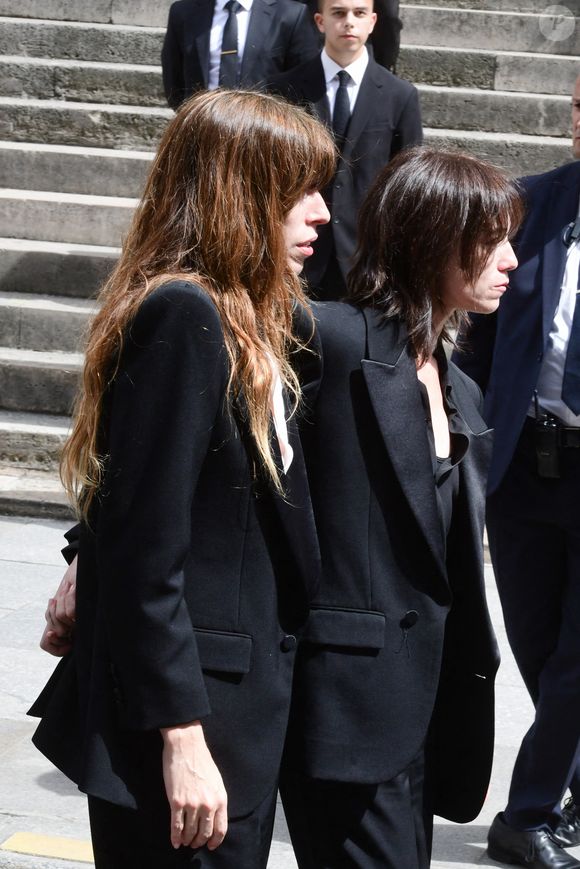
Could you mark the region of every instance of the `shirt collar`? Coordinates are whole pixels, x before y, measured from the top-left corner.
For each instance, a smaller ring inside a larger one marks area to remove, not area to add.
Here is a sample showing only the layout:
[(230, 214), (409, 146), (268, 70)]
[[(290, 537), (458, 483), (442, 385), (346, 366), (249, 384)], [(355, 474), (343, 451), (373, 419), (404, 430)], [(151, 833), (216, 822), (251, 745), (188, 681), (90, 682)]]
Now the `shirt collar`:
[[(344, 68), (349, 74), (357, 86), (360, 86), (369, 61), (368, 52), (365, 46), (365, 49), (359, 58), (348, 66)], [(339, 71), (343, 68), (330, 58), (324, 48), (321, 53), (321, 61), (323, 68), (326, 84), (329, 85), (332, 79), (334, 79)]]
[[(250, 11), (252, 6), (253, 0), (237, 0), (240, 4), (246, 11)], [(225, 10), (225, 6), (228, 0), (216, 0), (216, 4), (215, 7), (216, 11), (221, 11)]]

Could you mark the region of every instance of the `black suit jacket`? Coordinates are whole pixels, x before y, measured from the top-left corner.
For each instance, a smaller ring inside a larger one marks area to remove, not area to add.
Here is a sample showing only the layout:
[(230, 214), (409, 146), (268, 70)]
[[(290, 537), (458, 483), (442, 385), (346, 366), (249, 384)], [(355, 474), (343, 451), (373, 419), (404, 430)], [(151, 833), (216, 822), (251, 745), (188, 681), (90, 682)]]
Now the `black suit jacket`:
[[(240, 87), (254, 87), (263, 84), (274, 75), (290, 69), (316, 54), (319, 49), (319, 40), (307, 8), (294, 0), (254, 0), (251, 10), (248, 32), (241, 64)], [(209, 72), (209, 41), (214, 8), (214, 0), (178, 0), (170, 6), (167, 30), (162, 51), (163, 82), (168, 103), (174, 109), (195, 91), (207, 87)]]
[[(358, 210), (377, 173), (402, 148), (422, 142), (422, 130), (418, 93), (412, 84), (397, 78), (369, 57), (369, 63), (362, 81), (338, 164), (336, 175), (325, 196), (332, 215), (330, 223), (319, 228), (313, 256), (305, 262), (305, 276), (312, 285), (318, 284), (325, 272), (334, 250), (345, 280), (351, 265), (351, 259), (356, 247)], [(325, 123), (330, 126), (331, 122), (323, 68), (319, 56), (284, 74), (273, 79), (270, 84), (271, 89), (296, 103), (305, 105)]]
[(314, 305), (322, 351), (322, 367), (313, 355), (302, 359), (306, 412), (302, 436), (322, 557), (322, 584), (314, 600), (298, 658), (291, 721), (290, 762), (316, 778), (362, 783), (387, 781), (407, 767), (427, 740), (428, 775), (435, 791), (435, 812), (457, 821), (468, 821), (479, 813), (489, 781), (493, 748), (494, 677), (500, 660), (485, 601), (482, 546), (485, 474), (491, 451), (491, 433), (478, 412), (482, 397), (476, 385), (450, 363), (449, 372), (455, 403), (469, 430), (469, 449), (460, 466), (460, 480), (446, 552), (433, 481), (433, 466), (414, 361), (407, 350), (406, 334), (394, 320), (382, 325), (377, 314), (340, 303)]
[(202, 718), (207, 742), (227, 785), (230, 815), (247, 814), (275, 787), (286, 730), (296, 642), (285, 638), (302, 623), (317, 581), (319, 555), (301, 448), (295, 427), (289, 427), (295, 458), (284, 480), (287, 498), (277, 497), (266, 483), (254, 481), (252, 452), (240, 403), (231, 413), (224, 398), (229, 370), (220, 319), (208, 295), (191, 283), (175, 282), (155, 290), (142, 304), (125, 343), (120, 366), (106, 399), (101, 447), (108, 457), (103, 487), (88, 524), (81, 525), (77, 581), (77, 615), (74, 651), (63, 660), (30, 713), (43, 716), (34, 738), (35, 744), (85, 792), (121, 805), (136, 806), (145, 787), (162, 787), (160, 728)]
[(484, 417), (495, 430), (495, 443), (488, 485), (489, 495), (497, 489), (512, 459), (536, 386), (553, 319), (559, 300), (566, 259), (566, 247), (563, 241), (564, 229), (576, 218), (580, 193), (580, 160), (547, 173), (526, 178), (521, 182), (526, 195), (528, 214), (514, 245), (519, 264), (517, 269), (510, 275), (510, 286), (496, 313), (489, 316), (473, 315), (471, 328), (464, 337), (466, 352), (454, 354), (456, 361), (481, 387), (485, 395)]

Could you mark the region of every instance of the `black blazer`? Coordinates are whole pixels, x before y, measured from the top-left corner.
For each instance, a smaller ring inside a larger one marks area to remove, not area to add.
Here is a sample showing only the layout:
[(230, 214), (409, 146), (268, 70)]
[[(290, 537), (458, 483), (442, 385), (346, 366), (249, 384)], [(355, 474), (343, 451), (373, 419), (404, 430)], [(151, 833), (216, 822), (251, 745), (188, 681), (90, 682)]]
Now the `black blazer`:
[[(290, 69), (316, 54), (319, 49), (319, 39), (307, 8), (294, 0), (254, 0), (251, 8), (249, 26), (241, 66), (240, 87), (254, 87), (264, 83), (272, 76)], [(214, 8), (214, 0), (178, 0), (170, 6), (167, 30), (162, 51), (162, 64), (164, 88), (169, 105), (174, 109), (195, 91), (207, 87), (209, 72), (209, 41)]]
[(295, 456), (285, 480), (286, 500), (252, 477), (253, 459), (240, 402), (231, 413), (225, 401), (228, 365), (220, 319), (211, 299), (193, 283), (175, 282), (155, 290), (142, 304), (126, 340), (120, 365), (105, 401), (102, 448), (108, 456), (103, 488), (88, 525), (81, 527), (77, 582), (77, 616), (74, 651), (61, 662), (31, 713), (43, 716), (33, 741), (83, 791), (121, 805), (136, 806), (145, 787), (162, 787), (160, 728), (202, 718), (207, 742), (225, 781), (231, 816), (249, 813), (276, 784), (287, 724), (296, 642), (293, 635), (303, 621), (318, 578), (319, 555), (301, 448), (295, 427), (288, 428)]
[(477, 387), (450, 362), (449, 377), (455, 403), (469, 430), (469, 449), (460, 466), (460, 483), (446, 552), (435, 496), (432, 460), (414, 361), (407, 350), (405, 331), (393, 320), (383, 325), (375, 312), (360, 310), (344, 303), (314, 305), (322, 351), (322, 367), (313, 355), (302, 357), (306, 413), (302, 436), (322, 557), (322, 579), (298, 655), (291, 723), (290, 762), (316, 778), (362, 783), (387, 781), (407, 767), (427, 740), (427, 772), (435, 791), (434, 812), (457, 821), (470, 821), (480, 810), (490, 777), (494, 735), (494, 677), (500, 661), (485, 599), (482, 546), (485, 474), (491, 451), (491, 433), (478, 412), (482, 397)]
[[(369, 63), (362, 81), (335, 176), (325, 195), (331, 214), (331, 223), (318, 228), (318, 236), (313, 255), (305, 262), (305, 276), (312, 285), (318, 284), (324, 274), (334, 247), (345, 280), (351, 266), (351, 259), (356, 247), (358, 210), (378, 171), (385, 166), (394, 155), (404, 148), (422, 142), (422, 129), (418, 93), (412, 84), (397, 78), (369, 57)], [(331, 125), (323, 67), (319, 56), (284, 74), (273, 79), (268, 87), (298, 104), (305, 105), (326, 124)]]
[(580, 160), (547, 173), (526, 178), (521, 182), (527, 199), (527, 217), (514, 244), (519, 266), (510, 276), (510, 286), (497, 312), (490, 316), (472, 315), (472, 326), (465, 336), (466, 352), (456, 353), (454, 359), (480, 386), (485, 394), (484, 417), (495, 430), (495, 445), (489, 477), (488, 493), (492, 494), (500, 484), (513, 456), (536, 386), (553, 319), (559, 300), (566, 259), (566, 248), (563, 237), (566, 226), (576, 218), (580, 193)]

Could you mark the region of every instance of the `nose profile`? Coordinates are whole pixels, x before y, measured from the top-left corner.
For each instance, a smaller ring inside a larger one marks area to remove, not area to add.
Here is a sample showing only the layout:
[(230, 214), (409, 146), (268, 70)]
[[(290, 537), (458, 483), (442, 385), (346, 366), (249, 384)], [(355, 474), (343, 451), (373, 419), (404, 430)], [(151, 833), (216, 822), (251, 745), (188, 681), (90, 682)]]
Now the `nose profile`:
[(330, 218), (330, 214), (326, 204), (321, 194), (317, 191), (313, 196), (313, 199), (311, 211), (311, 222), (315, 224), (324, 224), (329, 222)]

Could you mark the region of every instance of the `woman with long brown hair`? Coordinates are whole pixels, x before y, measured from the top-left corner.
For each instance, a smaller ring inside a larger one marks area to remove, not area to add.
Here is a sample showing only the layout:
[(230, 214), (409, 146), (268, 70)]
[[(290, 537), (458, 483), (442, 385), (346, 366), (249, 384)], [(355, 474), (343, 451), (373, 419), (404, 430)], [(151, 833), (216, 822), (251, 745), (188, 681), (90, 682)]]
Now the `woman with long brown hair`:
[(182, 866), (258, 869), (267, 865), (279, 766), (286, 731), (296, 639), (318, 576), (318, 551), (302, 456), (292, 417), (300, 396), (290, 357), (300, 344), (293, 325), (294, 307), (304, 301), (297, 275), (328, 212), (316, 190), (331, 179), (335, 150), (329, 135), (310, 116), (271, 97), (245, 92), (212, 91), (195, 96), (181, 108), (165, 132), (117, 266), (102, 293), (101, 308), (90, 330), (83, 381), (73, 431), (63, 454), (62, 476), (80, 511), (75, 640), (31, 712), (43, 717), (34, 737), (36, 745), (87, 794), (97, 868)]

